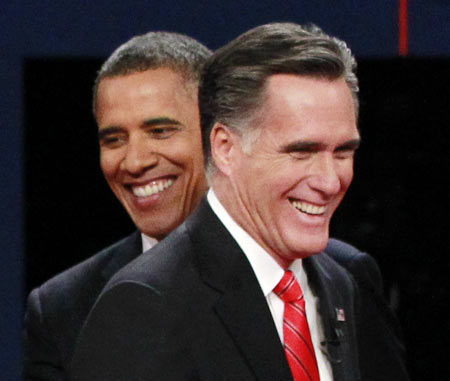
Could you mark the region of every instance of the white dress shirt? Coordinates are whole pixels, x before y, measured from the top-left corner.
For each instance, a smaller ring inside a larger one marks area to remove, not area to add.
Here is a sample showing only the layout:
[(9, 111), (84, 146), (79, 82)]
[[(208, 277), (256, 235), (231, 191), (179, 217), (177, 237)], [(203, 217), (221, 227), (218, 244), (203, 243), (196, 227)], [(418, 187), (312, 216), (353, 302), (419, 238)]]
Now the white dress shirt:
[[(251, 265), (262, 290), (265, 296), (281, 341), (284, 342), (283, 333), (283, 324), (284, 302), (272, 291), (282, 278), (285, 271), (268, 252), (263, 249), (251, 236), (236, 223), (228, 213), (220, 202), (212, 189), (210, 189), (207, 195), (207, 199), (212, 209), (219, 219), (230, 233), (247, 257)], [(313, 293), (308, 283), (307, 275), (303, 268), (301, 259), (297, 259), (288, 267), (295, 275), (299, 282), (304, 294), (306, 309), (306, 313), (317, 361), (321, 381), (333, 381), (331, 365), (325, 355), (320, 348), (320, 342), (323, 341), (323, 329), (320, 315), (318, 311), (318, 298)]]
[(158, 242), (159, 241), (154, 238), (144, 234), (145, 233), (141, 233), (142, 243), (143, 252), (144, 252), (150, 249), (158, 243)]

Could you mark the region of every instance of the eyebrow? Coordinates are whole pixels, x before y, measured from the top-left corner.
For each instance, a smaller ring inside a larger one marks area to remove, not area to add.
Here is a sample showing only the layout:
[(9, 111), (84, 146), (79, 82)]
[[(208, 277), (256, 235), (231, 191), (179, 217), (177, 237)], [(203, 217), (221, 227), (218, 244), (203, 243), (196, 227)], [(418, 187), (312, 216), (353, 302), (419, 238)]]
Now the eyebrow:
[[(318, 142), (310, 141), (296, 141), (282, 146), (280, 151), (285, 153), (302, 151), (305, 152), (311, 152), (316, 151), (324, 147), (324, 144)], [(336, 150), (340, 151), (345, 150), (357, 150), (361, 143), (361, 139), (359, 138), (357, 139), (353, 139), (345, 142), (337, 147)]]
[(173, 125), (181, 125), (183, 124), (179, 121), (178, 120), (167, 117), (156, 117), (158, 118), (153, 118), (145, 120), (142, 125), (149, 126), (168, 125), (168, 124)]
[[(166, 117), (156, 117), (158, 118), (153, 118), (145, 120), (142, 124), (146, 127), (158, 126), (163, 125), (177, 125), (181, 126), (182, 124), (181, 122), (175, 119), (170, 118)], [(106, 136), (116, 133), (122, 132), (123, 128), (119, 126), (110, 126), (104, 127), (99, 129), (98, 134), (98, 139), (100, 140)]]
[(337, 150), (357, 150), (359, 147), (361, 143), (361, 138), (357, 138), (359, 139), (353, 139), (348, 141), (341, 145), (337, 147)]

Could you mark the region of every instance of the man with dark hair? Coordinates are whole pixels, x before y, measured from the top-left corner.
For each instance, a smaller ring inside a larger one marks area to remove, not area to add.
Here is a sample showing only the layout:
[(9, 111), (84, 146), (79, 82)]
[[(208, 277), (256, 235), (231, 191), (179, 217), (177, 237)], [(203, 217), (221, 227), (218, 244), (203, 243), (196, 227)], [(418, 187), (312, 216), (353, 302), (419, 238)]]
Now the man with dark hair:
[(329, 238), (329, 222), (352, 182), (354, 154), (361, 141), (357, 126), (358, 90), (354, 59), (344, 42), (326, 35), (318, 28), (286, 23), (276, 23), (253, 28), (217, 51), (205, 64), (199, 91), (199, 101), (207, 174), (211, 188), (199, 208), (158, 246), (136, 259), (116, 274), (104, 289), (82, 330), (72, 365), (73, 380), (191, 380), (380, 380), (407, 380), (402, 346), (398, 339), (396, 322), (382, 297), (379, 269), (372, 258), (349, 245)]
[(24, 375), (25, 379), (56, 380), (66, 379), (76, 340), (83, 323), (101, 290), (113, 274), (130, 261), (162, 239), (185, 219), (197, 205), (206, 190), (197, 99), (200, 71), (210, 51), (196, 40), (180, 34), (165, 32), (152, 32), (133, 38), (118, 48), (102, 66), (95, 81), (93, 101), (94, 111), (99, 130), (100, 160), (102, 170), (109, 185), (136, 225), (138, 231), (81, 263), (49, 280), (30, 294), (25, 319), (25, 368)]

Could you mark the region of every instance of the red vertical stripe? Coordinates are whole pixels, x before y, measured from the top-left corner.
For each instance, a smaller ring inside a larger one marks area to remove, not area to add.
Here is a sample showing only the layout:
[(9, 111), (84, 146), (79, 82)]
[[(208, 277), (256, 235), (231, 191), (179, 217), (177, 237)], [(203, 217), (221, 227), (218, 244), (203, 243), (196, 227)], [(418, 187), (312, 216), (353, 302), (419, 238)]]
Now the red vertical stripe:
[(406, 56), (408, 53), (408, 0), (399, 0), (399, 56)]

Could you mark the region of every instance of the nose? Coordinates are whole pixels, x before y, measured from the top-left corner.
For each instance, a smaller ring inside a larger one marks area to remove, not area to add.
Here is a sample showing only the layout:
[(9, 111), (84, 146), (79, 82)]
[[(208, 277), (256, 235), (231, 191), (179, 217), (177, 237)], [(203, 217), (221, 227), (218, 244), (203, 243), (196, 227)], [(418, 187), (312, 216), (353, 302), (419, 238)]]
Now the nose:
[(312, 168), (311, 176), (309, 178), (309, 184), (312, 188), (321, 193), (325, 196), (328, 197), (335, 195), (340, 191), (341, 187), (341, 181), (339, 175), (337, 166), (334, 159), (331, 155), (326, 154), (322, 155), (318, 155), (317, 160), (313, 163)]
[(159, 157), (152, 146), (144, 139), (137, 137), (131, 139), (128, 143), (126, 154), (121, 164), (121, 168), (126, 171), (133, 176), (138, 176), (147, 170), (157, 165)]

